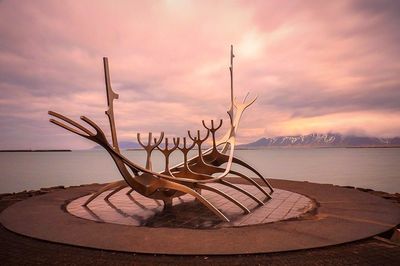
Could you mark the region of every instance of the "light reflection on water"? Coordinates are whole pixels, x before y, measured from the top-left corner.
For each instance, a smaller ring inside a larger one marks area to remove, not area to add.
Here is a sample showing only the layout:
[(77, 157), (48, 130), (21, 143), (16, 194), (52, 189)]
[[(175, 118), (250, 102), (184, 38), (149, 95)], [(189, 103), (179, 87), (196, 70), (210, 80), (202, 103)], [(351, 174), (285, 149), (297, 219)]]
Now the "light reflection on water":
[[(315, 149), (311, 148), (290, 149), (242, 150), (236, 151), (236, 156), (248, 162), (267, 177), (324, 183), (331, 183), (339, 185), (348, 185), (390, 192), (400, 192), (400, 148), (360, 148), (356, 149), (336, 148)], [(4, 152), (0, 153), (0, 193), (28, 190), (60, 185), (77, 185), (91, 183), (102, 183), (121, 179), (120, 175), (111, 158), (105, 151), (91, 151), (55, 152), (28, 152), (8, 153)], [(146, 164), (144, 151), (124, 151), (123, 153), (130, 159), (142, 165)], [(162, 170), (164, 166), (162, 154), (154, 151), (153, 158), (154, 170)], [(175, 151), (171, 159), (173, 164), (181, 161), (181, 155)]]

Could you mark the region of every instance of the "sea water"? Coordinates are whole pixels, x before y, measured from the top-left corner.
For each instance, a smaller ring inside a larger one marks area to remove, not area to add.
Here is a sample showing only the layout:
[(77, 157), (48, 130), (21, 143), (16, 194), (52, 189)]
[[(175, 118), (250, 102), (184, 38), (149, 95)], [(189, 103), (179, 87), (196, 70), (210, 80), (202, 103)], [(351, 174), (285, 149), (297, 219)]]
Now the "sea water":
[[(246, 161), (266, 177), (271, 178), (284, 179), (360, 187), (389, 192), (400, 192), (400, 148), (275, 148), (277, 149), (253, 150), (239, 150), (235, 152), (236, 156)], [(36, 189), (60, 185), (66, 186), (93, 183), (103, 183), (122, 179), (110, 156), (105, 151), (99, 150), (59, 152), (0, 152), (0, 193), (13, 192)], [(145, 151), (122, 151), (128, 158), (141, 165), (145, 165)], [(153, 167), (155, 171), (163, 170), (164, 166), (163, 155), (157, 151), (153, 153)], [(171, 165), (182, 160), (180, 152), (173, 152)], [(236, 171), (241, 168), (235, 167)]]

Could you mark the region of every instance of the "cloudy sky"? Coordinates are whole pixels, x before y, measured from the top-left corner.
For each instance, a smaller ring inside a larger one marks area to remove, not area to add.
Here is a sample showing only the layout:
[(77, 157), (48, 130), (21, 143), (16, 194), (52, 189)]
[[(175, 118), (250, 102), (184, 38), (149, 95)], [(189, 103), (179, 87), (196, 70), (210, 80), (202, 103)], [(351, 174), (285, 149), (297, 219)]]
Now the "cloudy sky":
[(390, 1), (171, 1), (14, 1), (2, 0), (0, 7), (0, 149), (87, 148), (93, 144), (49, 123), (47, 111), (54, 110), (75, 119), (84, 114), (97, 122), (108, 133), (108, 125), (104, 113), (106, 106), (102, 57), (108, 56), (113, 89), (121, 96), (115, 103), (115, 114), (119, 140), (135, 141), (136, 132), (165, 131), (167, 135), (184, 135), (187, 129), (201, 128), (200, 121), (223, 118), (227, 123), (226, 111), (229, 106), (229, 50), (232, 43), (235, 50), (235, 96), (242, 98), (249, 90), (251, 96), (259, 95), (257, 102), (245, 112), (240, 128), (239, 142), (244, 143), (266, 136), (335, 132), (388, 137), (400, 134), (400, 1)]

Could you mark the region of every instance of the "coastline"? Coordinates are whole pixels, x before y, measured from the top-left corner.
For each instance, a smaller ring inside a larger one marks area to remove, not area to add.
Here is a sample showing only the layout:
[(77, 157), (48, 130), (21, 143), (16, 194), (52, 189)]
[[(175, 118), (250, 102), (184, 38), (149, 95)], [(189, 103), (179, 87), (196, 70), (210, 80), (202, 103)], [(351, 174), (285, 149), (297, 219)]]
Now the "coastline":
[(0, 152), (72, 152), (72, 150), (67, 149), (63, 149), (47, 150), (36, 150), (24, 149), (22, 150), (0, 150)]

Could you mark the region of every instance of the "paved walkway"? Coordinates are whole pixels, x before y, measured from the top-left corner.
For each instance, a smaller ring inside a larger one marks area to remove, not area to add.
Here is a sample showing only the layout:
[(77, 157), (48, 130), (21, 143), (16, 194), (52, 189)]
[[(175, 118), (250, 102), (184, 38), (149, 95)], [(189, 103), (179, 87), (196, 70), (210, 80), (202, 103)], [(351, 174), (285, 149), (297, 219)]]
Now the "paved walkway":
[[(2, 265), (254, 265), (400, 265), (400, 246), (380, 238), (372, 238), (347, 244), (312, 250), (269, 254), (226, 256), (179, 256), (157, 255), (148, 255), (133, 253), (125, 253), (96, 250), (46, 242), (15, 234), (0, 226), (0, 260)], [(14, 203), (45, 192), (22, 193), (0, 197), (0, 212)], [(395, 199), (386, 194), (385, 197)]]
[(74, 217), (67, 213), (61, 211), (60, 207), (66, 199), (76, 198), (96, 188), (92, 186), (63, 190), (30, 199), (17, 204), (2, 213), (2, 222), (6, 222), (7, 227), (25, 234), (46, 239), (50, 236), (53, 241), (55, 236), (60, 242), (79, 241), (85, 242), (71, 242), (75, 244), (101, 248), (152, 253), (197, 254), (223, 254), (269, 252), (274, 251), (299, 249), (336, 244), (363, 238), (377, 234), (391, 228), (399, 222), (400, 213), (398, 207), (382, 199), (360, 191), (336, 187), (331, 185), (323, 185), (290, 181), (273, 180), (273, 186), (289, 190), (298, 191), (314, 198), (320, 203), (318, 214), (311, 219), (237, 228), (226, 228), (215, 230), (197, 230), (158, 228), (152, 228), (96, 223)]

